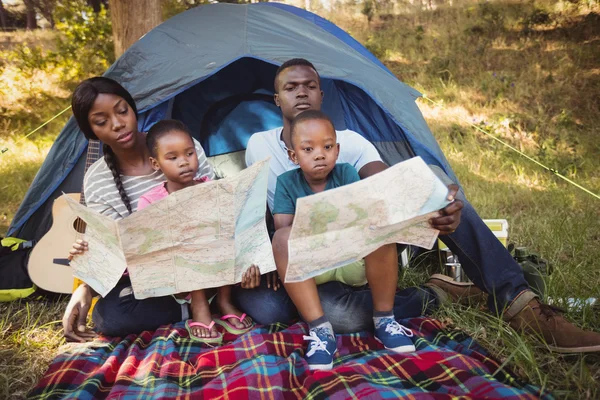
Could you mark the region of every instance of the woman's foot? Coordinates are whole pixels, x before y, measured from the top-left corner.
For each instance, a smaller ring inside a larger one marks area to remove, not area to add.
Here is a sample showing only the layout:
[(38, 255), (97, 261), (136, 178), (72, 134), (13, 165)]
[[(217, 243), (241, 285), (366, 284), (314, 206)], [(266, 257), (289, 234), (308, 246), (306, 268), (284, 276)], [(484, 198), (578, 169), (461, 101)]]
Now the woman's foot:
[(219, 336), (219, 335), (215, 328), (212, 319), (212, 317), (208, 303), (204, 304), (195, 304), (192, 301), (191, 307), (192, 315), (192, 319), (193, 323), (200, 323), (205, 326), (190, 324), (190, 334), (198, 338), (215, 338)]

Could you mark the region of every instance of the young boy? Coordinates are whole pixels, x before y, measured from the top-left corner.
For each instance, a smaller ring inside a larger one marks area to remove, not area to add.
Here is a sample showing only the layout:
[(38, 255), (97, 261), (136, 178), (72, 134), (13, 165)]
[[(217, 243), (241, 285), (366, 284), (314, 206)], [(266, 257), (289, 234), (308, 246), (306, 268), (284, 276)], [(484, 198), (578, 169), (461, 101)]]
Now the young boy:
[[(294, 217), (297, 199), (306, 196), (355, 182), (360, 180), (358, 173), (349, 163), (336, 164), (340, 149), (333, 124), (322, 111), (308, 110), (295, 117), (291, 125), (291, 135), (292, 149), (288, 150), (289, 159), (301, 168), (286, 172), (278, 177), (274, 199), (274, 218), (277, 238), (285, 235), (288, 239)], [(398, 277), (397, 254), (396, 245), (387, 245), (386, 251), (366, 256), (378, 258), (366, 264), (366, 276), (371, 288), (374, 306), (373, 319), (375, 327), (375, 338), (383, 344), (386, 348), (396, 352), (408, 352), (416, 351), (411, 339), (413, 332), (396, 322), (393, 313), (394, 298)], [(324, 314), (318, 297), (315, 278), (300, 282), (284, 284), (286, 290), (303, 318), (308, 322), (310, 331), (308, 336), (303, 337), (310, 342), (306, 357), (310, 370), (327, 370), (333, 367), (333, 356), (337, 349), (335, 335), (331, 325)], [(278, 272), (284, 281), (288, 262), (287, 246), (281, 244), (287, 241), (273, 239), (273, 249)]]

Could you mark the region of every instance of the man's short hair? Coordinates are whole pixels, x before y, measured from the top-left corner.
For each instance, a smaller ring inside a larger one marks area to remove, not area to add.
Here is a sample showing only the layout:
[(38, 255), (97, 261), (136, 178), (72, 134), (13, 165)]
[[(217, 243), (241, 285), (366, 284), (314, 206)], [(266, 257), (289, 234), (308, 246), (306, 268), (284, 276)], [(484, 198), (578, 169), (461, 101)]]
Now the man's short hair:
[(292, 120), (290, 128), (291, 137), (290, 138), (292, 142), (293, 147), (293, 138), (295, 134), (297, 126), (301, 123), (306, 121), (313, 120), (320, 120), (328, 122), (331, 126), (335, 133), (335, 127), (332, 121), (328, 115), (323, 112), (319, 110), (306, 110), (299, 114)]
[(275, 92), (278, 92), (278, 87), (277, 83), (278, 77), (284, 70), (291, 67), (300, 66), (305, 66), (313, 69), (317, 74), (319, 80), (318, 82), (320, 86), (320, 77), (318, 72), (314, 66), (311, 62), (305, 59), (301, 58), (295, 58), (286, 61), (277, 69), (274, 80), (274, 86)]

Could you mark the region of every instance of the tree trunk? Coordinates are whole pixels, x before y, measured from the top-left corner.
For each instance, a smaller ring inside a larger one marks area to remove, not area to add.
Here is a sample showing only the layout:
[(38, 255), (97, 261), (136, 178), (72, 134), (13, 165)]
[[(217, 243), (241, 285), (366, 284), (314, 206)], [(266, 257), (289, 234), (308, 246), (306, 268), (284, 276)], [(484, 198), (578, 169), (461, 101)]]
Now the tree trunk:
[(5, 8), (4, 8), (2, 0), (0, 0), (0, 27), (2, 30), (6, 30), (8, 26), (7, 14)]
[(37, 29), (37, 23), (36, 16), (35, 5), (33, 0), (24, 0), (24, 3), (26, 7), (26, 29), (28, 30), (32, 30)]
[(150, 30), (162, 22), (161, 0), (138, 0), (134, 1), (124, 0), (110, 0), (109, 4), (111, 16), (115, 54), (117, 59), (134, 43)]

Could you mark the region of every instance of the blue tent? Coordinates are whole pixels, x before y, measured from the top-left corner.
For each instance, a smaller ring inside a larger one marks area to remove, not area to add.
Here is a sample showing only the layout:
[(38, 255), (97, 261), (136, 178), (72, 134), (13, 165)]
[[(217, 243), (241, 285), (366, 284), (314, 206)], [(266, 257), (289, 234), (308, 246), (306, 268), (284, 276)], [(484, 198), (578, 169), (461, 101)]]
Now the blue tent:
[[(414, 101), (420, 93), (399, 81), (381, 62), (340, 28), (316, 15), (301, 9), (277, 3), (260, 3), (247, 5), (217, 4), (201, 6), (173, 17), (148, 33), (136, 43), (107, 71), (105, 75), (122, 83), (132, 94), (138, 106), (140, 130), (146, 130), (155, 122), (164, 118), (180, 119), (188, 125), (210, 157), (244, 151), (250, 134), (282, 125), (280, 113), (272, 101), (274, 75), (277, 67), (288, 59), (300, 57), (310, 60), (320, 73), (325, 94), (323, 110), (331, 116), (337, 129), (351, 129), (360, 133), (375, 145), (385, 162), (393, 164), (418, 154), (429, 164), (438, 166), (455, 182), (456, 178)], [(85, 152), (88, 144), (72, 117), (61, 132), (31, 186), (9, 229), (9, 235), (38, 240), (50, 228), (52, 201), (62, 193), (80, 192), (85, 166)]]

